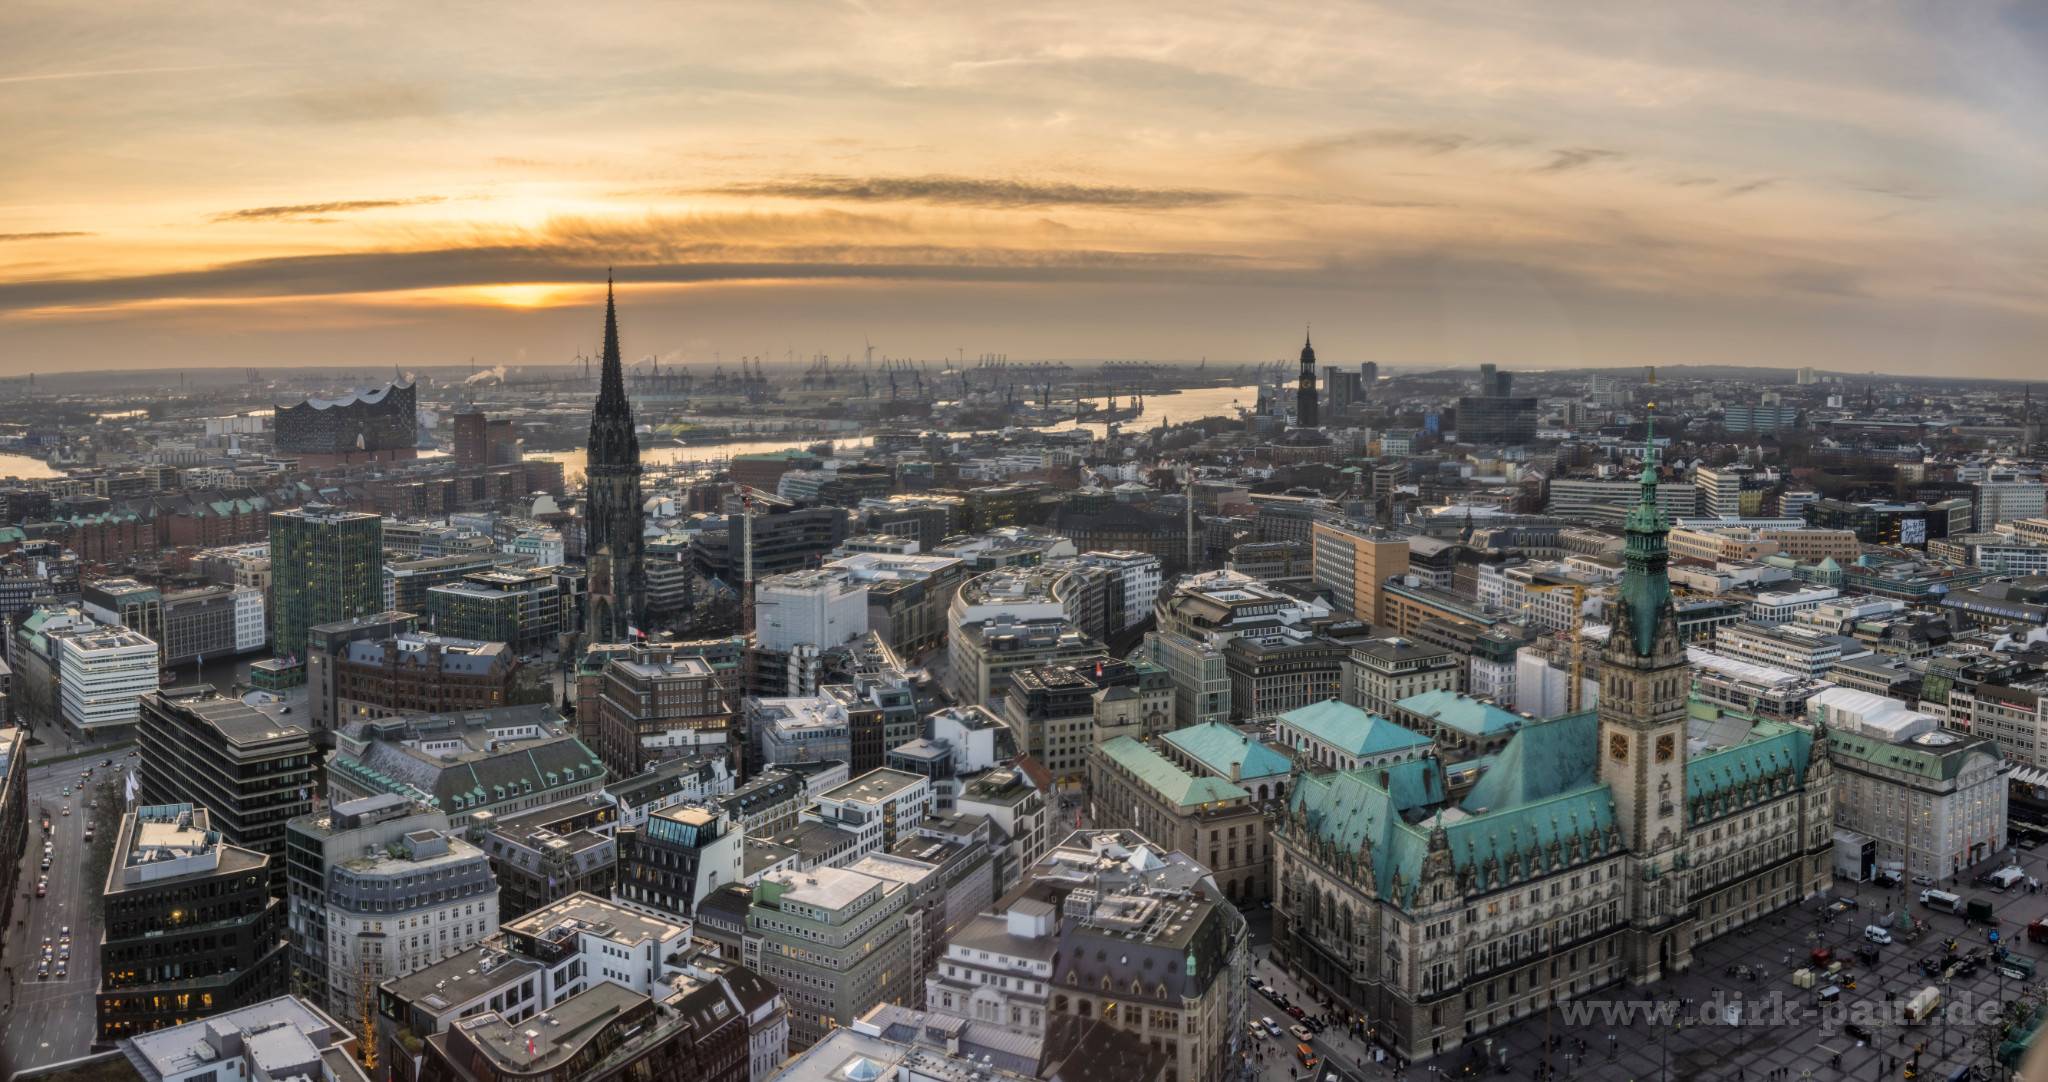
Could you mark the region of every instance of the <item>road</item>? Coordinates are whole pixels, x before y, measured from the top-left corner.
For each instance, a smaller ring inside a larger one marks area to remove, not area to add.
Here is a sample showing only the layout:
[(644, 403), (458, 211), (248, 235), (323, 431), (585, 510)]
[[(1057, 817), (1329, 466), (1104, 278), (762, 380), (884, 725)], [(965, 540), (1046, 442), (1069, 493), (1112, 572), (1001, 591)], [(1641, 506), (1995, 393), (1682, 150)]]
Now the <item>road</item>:
[[(90, 809), (91, 794), (79, 792), (80, 772), (92, 766), (95, 784), (107, 774), (93, 757), (33, 766), (29, 774), (30, 838), (20, 881), (29, 899), (17, 902), (17, 916), (26, 923), (6, 930), (5, 959), (9, 998), (0, 1015), (6, 1022), (0, 1041), (0, 1070), (9, 1073), (88, 1054), (96, 1033), (95, 997), (99, 976), (99, 927), (88, 927), (87, 899), (100, 892), (100, 885), (86, 883), (84, 825), (90, 819), (102, 830), (117, 829), (118, 809)], [(65, 978), (37, 979), (35, 967), (45, 935), (56, 945), (63, 925), (72, 926), (72, 952)], [(34, 899), (44, 840), (37, 813), (42, 807), (52, 811), (54, 854), (47, 897)], [(140, 762), (123, 748), (108, 751), (120, 768)], [(74, 790), (68, 799), (61, 794), (67, 786)], [(68, 802), (73, 814), (60, 814)]]

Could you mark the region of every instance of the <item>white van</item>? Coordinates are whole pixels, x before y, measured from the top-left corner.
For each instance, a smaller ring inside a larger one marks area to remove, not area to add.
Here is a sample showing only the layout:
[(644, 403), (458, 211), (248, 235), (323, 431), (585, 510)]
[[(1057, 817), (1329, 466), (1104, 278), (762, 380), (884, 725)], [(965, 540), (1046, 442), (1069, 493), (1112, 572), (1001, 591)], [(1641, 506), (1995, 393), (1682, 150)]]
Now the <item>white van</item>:
[(2000, 889), (2008, 889), (2024, 879), (2024, 872), (2018, 867), (2014, 866), (2001, 869), (1992, 873), (1986, 878), (1989, 884)]
[(1953, 913), (1961, 910), (1963, 902), (1961, 896), (1938, 890), (1929, 889), (1921, 891), (1920, 900), (1923, 905), (1946, 912)]
[(1864, 938), (1873, 943), (1881, 945), (1890, 945), (1893, 941), (1888, 931), (1879, 925), (1867, 925), (1863, 932)]

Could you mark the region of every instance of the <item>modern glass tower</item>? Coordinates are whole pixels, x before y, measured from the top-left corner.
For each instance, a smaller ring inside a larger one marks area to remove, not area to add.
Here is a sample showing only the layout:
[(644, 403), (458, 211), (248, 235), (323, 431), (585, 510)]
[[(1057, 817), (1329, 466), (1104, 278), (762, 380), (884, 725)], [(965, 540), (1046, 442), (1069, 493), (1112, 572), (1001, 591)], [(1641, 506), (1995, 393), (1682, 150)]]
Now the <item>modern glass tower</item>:
[(382, 612), (382, 519), (378, 515), (348, 511), (332, 505), (309, 504), (299, 509), (271, 513), (269, 534), (272, 572), (272, 630), (274, 655), (304, 657), (308, 627)]

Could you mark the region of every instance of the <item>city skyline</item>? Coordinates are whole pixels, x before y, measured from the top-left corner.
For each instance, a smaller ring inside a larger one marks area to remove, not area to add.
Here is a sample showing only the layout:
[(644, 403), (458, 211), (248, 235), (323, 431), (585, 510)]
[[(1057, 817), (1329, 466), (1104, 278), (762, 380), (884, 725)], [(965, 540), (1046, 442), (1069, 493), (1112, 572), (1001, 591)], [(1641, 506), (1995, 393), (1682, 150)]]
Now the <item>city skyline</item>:
[(1231, 6), (1169, 11), (1050, 5), (1020, 14), (903, 6), (614, 5), (592, 12), (514, 5), (483, 15), (378, 8), (291, 15), (208, 3), (171, 10), (14, 9), (0, 20), (17, 53), (0, 90), (16, 147), (0, 207), (0, 372), (221, 366), (555, 364), (598, 349), (586, 315), (614, 263), (641, 356), (688, 364), (786, 354), (935, 356), (1277, 361), (1311, 319), (1325, 363), (1545, 369), (1705, 363), (2025, 379), (2044, 321), (2039, 265), (2043, 27), (2021, 8), (1930, 14), (1908, 6), (1646, 12), (1633, 8)]

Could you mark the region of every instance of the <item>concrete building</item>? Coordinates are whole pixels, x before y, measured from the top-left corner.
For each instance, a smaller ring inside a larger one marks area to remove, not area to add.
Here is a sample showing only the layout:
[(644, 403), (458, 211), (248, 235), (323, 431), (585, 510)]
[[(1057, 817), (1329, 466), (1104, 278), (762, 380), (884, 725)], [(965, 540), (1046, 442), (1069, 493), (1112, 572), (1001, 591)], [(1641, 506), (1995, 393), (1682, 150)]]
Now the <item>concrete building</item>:
[(1226, 897), (1236, 904), (1249, 904), (1270, 897), (1270, 855), (1266, 849), (1263, 805), (1240, 785), (1215, 776), (1192, 774), (1157, 751), (1125, 736), (1100, 745), (1091, 755), (1089, 774), (1091, 817), (1096, 821), (1124, 821), (1148, 838), (1193, 856), (1214, 874)]
[(1017, 881), (1017, 877), (1047, 850), (1051, 842), (1050, 832), (1060, 816), (1049, 795), (1050, 777), (1034, 778), (1023, 765), (1013, 765), (990, 771), (965, 784), (955, 802), (955, 815), (985, 817), (991, 825), (996, 862), (993, 872), (998, 892), (1006, 891)]
[(845, 704), (832, 695), (785, 698), (749, 698), (742, 704), (749, 748), (749, 774), (775, 765), (804, 761), (843, 760), (851, 763), (852, 747), (848, 714)]
[(733, 730), (737, 708), (719, 674), (706, 659), (676, 651), (638, 649), (611, 657), (597, 679), (594, 696), (579, 701), (579, 716), (588, 711), (594, 718), (595, 747), (616, 776), (633, 776), (669, 758), (735, 757)]
[(833, 1028), (846, 1026), (877, 1003), (912, 1004), (922, 992), (913, 979), (922, 932), (920, 911), (908, 905), (911, 891), (903, 884), (837, 868), (820, 867), (808, 873), (776, 872), (757, 883), (747, 914), (742, 962), (782, 989), (790, 1010), (790, 1048), (803, 1049), (822, 1039)]
[(707, 801), (732, 792), (737, 784), (737, 774), (725, 756), (666, 759), (648, 771), (607, 785), (600, 795), (617, 808), (616, 822), (622, 827), (643, 825), (650, 814), (662, 808), (693, 801)]
[(1741, 623), (1716, 628), (1714, 652), (1733, 658), (1750, 661), (1797, 675), (1823, 677), (1844, 654), (1839, 640), (1796, 626), (1771, 627), (1753, 623)]
[(562, 623), (560, 589), (550, 569), (496, 569), (466, 574), (458, 581), (432, 586), (426, 590), (426, 607), (431, 625), (437, 632), (474, 640), (504, 642), (516, 651), (536, 651), (554, 645)]
[(1135, 551), (1085, 551), (1077, 559), (1080, 564), (1106, 569), (1111, 572), (1115, 589), (1110, 592), (1107, 624), (1111, 635), (1129, 629), (1151, 617), (1162, 580), (1162, 564), (1156, 555)]
[(865, 773), (839, 786), (816, 793), (814, 804), (803, 812), (801, 818), (826, 821), (856, 836), (858, 854), (892, 850), (901, 840), (913, 835), (931, 808), (931, 788), (927, 778), (903, 771), (884, 768)]
[(1340, 701), (1381, 717), (1391, 717), (1395, 703), (1411, 696), (1433, 691), (1461, 692), (1465, 690), (1465, 668), (1454, 651), (1443, 647), (1426, 645), (1410, 638), (1394, 637), (1353, 644), (1346, 655)]
[(827, 569), (773, 576), (756, 582), (756, 641), (761, 649), (791, 654), (801, 645), (824, 649), (846, 642), (868, 630), (867, 586), (850, 580), (846, 574)]
[[(266, 854), (230, 844), (211, 824), (207, 810), (186, 804), (141, 806), (123, 815), (112, 848), (114, 854), (104, 887), (105, 927), (98, 946), (101, 977), (95, 1000), (97, 1041), (110, 1042), (232, 1011), (276, 997), (286, 988), (285, 907), (271, 892), (270, 858)], [(190, 899), (207, 898), (205, 909), (194, 911)], [(18, 961), (26, 981), (28, 959)]]
[(1841, 688), (1829, 688), (1808, 700), (1808, 716), (1839, 774), (1834, 825), (1876, 841), (1876, 861), (1910, 875), (1946, 880), (2007, 848), (2007, 798), (2012, 767), (1994, 739), (1944, 729), (1936, 716), (1910, 709), (1897, 700)]
[(1172, 717), (1178, 724), (1198, 724), (1229, 721), (1233, 716), (1230, 674), (1222, 651), (1192, 636), (1168, 632), (1146, 633), (1141, 650), (1147, 659), (1170, 675), (1174, 692)]
[(128, 1037), (122, 1042), (123, 1062), (144, 1082), (204, 1082), (208, 1076), (250, 1079), (302, 1079), (306, 1082), (370, 1082), (360, 1063), (359, 1035), (355, 1029), (295, 996), (282, 995), (192, 1017), (180, 1024)]
[(1009, 692), (1011, 675), (1019, 670), (1050, 664), (1079, 661), (1102, 653), (1104, 645), (1060, 617), (1019, 621), (1005, 614), (983, 622), (958, 625), (948, 645), (954, 696), (964, 705), (994, 705)]
[(498, 887), (497, 908), (500, 922), (507, 922), (580, 892), (606, 898), (612, 894), (617, 878), (616, 808), (600, 797), (588, 796), (501, 816), (486, 810), (472, 814), (464, 830), (464, 838), (486, 856)]
[(353, 721), (336, 734), (336, 750), (327, 760), (327, 786), (331, 800), (343, 801), (386, 792), (429, 798), (450, 817), (451, 827), (464, 827), (479, 810), (501, 817), (596, 794), (608, 779), (604, 764), (579, 740), (551, 705), (538, 704), (451, 715), (436, 714)]
[(140, 801), (149, 805), (190, 805), (207, 809), (211, 826), (228, 844), (265, 854), (272, 889), (285, 888), (287, 823), (291, 818), (311, 812), (319, 756), (306, 727), (265, 713), (237, 699), (219, 697), (211, 687), (164, 689), (141, 700), (140, 745)]
[(447, 814), (406, 797), (387, 793), (333, 804), (326, 812), (296, 817), (287, 823), (287, 879), (293, 988), (336, 1017), (359, 1018), (374, 1008), (368, 997), (385, 981), (466, 950), (498, 931), (498, 888), (484, 852), (450, 833)]
[(1746, 475), (1752, 471), (1739, 467), (1699, 467), (1694, 472), (1694, 486), (1698, 493), (1696, 507), (1696, 514), (1714, 518), (1739, 518), (1741, 514), (1741, 493)]
[(459, 713), (507, 706), (518, 663), (509, 644), (410, 631), (383, 638), (360, 639), (327, 647), (324, 640), (334, 624), (309, 629), (309, 708), (327, 730), (350, 720), (422, 713)]
[(137, 724), (140, 717), (140, 699), (157, 690), (159, 674), (159, 646), (141, 633), (114, 626), (60, 637), (56, 642), (63, 720), (83, 733)]
[(1350, 618), (1382, 626), (1388, 621), (1380, 586), (1389, 579), (1408, 573), (1410, 554), (1408, 539), (1373, 528), (1317, 521), (1311, 526), (1312, 576), (1315, 587), (1330, 589), (1335, 611)]

